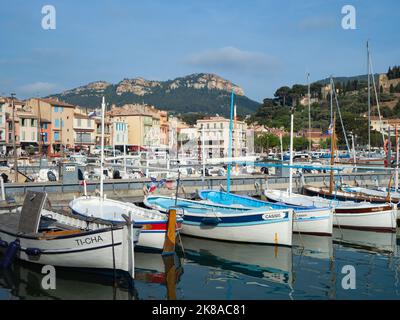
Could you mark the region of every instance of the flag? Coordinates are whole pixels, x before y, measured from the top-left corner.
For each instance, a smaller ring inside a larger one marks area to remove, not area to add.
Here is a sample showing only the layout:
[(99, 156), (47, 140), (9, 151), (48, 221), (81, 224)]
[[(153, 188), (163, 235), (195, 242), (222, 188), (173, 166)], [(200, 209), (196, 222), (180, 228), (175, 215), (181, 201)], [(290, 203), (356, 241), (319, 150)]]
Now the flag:
[(92, 118), (97, 116), (97, 114), (96, 110), (91, 112), (87, 115), (89, 116), (87, 117)]

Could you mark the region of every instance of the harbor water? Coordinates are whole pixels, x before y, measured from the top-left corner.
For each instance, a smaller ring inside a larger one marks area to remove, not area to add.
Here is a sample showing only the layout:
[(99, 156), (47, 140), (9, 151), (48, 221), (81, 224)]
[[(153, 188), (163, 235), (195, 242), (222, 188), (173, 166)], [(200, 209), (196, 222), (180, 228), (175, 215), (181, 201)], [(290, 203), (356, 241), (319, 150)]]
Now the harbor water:
[(131, 285), (126, 281), (118, 276), (115, 284), (111, 274), (87, 273), (77, 270), (56, 269), (56, 288), (44, 290), (42, 282), (45, 275), (41, 273), (41, 266), (16, 261), (9, 270), (0, 270), (0, 299), (41, 299), (58, 300), (81, 299), (110, 299), (133, 300), (198, 299), (202, 300), (231, 299), (285, 299), (290, 300), (319, 299), (400, 299), (399, 267), (400, 267), (399, 245), (396, 234), (336, 229), (333, 237), (323, 237), (303, 235), (294, 235), (294, 247), (282, 247), (221, 242), (187, 237), (182, 238), (184, 250), (179, 250), (178, 255), (164, 259), (160, 254), (135, 252), (135, 279)]

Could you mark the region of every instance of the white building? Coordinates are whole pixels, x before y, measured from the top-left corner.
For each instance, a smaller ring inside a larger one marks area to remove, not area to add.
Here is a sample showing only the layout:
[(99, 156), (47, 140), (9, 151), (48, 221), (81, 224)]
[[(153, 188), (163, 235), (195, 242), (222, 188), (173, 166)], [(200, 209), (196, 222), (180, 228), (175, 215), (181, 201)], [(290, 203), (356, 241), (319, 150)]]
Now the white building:
[(122, 119), (114, 118), (112, 125), (113, 135), (112, 133), (113, 146), (118, 147), (123, 146), (127, 146), (128, 144), (128, 123), (125, 122), (125, 119)]
[[(196, 125), (200, 142), (200, 146), (201, 154), (203, 154), (203, 143), (204, 145), (206, 158), (217, 158), (228, 157), (229, 139), (230, 136), (229, 119), (221, 117), (209, 117), (211, 118), (202, 119), (197, 121)], [(234, 121), (232, 135), (232, 157), (239, 157), (247, 155), (247, 138), (246, 134), (247, 128), (247, 124), (242, 121)]]

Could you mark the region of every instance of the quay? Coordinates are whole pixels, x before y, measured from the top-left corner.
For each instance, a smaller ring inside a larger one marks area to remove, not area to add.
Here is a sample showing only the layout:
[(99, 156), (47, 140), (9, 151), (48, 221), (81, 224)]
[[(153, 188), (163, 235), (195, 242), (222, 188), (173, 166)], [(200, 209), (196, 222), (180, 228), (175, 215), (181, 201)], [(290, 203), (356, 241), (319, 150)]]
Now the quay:
[[(28, 191), (44, 191), (48, 193), (49, 200), (54, 204), (62, 204), (70, 201), (75, 197), (82, 195), (84, 191), (84, 186), (78, 181), (72, 182), (70, 181), (66, 182), (61, 180), (56, 182), (36, 182), (14, 183), (5, 183), (4, 186), (6, 198), (14, 198), (16, 203), (22, 203), (25, 196)], [(254, 175), (244, 175), (236, 177), (231, 176), (231, 191), (239, 194), (254, 195), (260, 194), (265, 187), (284, 190), (287, 189), (289, 182), (289, 177), (282, 176)], [(129, 200), (135, 202), (143, 201), (144, 190), (152, 181), (146, 178), (128, 180), (120, 179), (110, 179), (104, 181), (104, 191), (108, 198)], [(226, 177), (219, 177), (198, 177), (184, 177), (180, 179), (178, 195), (183, 196), (189, 196), (195, 194), (198, 190), (205, 189), (219, 189), (221, 186), (226, 189)], [(365, 186), (387, 185), (391, 175), (383, 172), (373, 172), (363, 173), (358, 173), (341, 174), (340, 177), (342, 182), (347, 184)], [(303, 175), (305, 184), (316, 186), (323, 186), (329, 184), (329, 174), (307, 174)], [(173, 180), (173, 186), (169, 188), (165, 187), (159, 188), (156, 192), (163, 195), (170, 195), (176, 193), (176, 180)], [(87, 182), (87, 194), (95, 194), (99, 188), (99, 182)], [(301, 190), (301, 180), (299, 176), (294, 176), (294, 190)]]

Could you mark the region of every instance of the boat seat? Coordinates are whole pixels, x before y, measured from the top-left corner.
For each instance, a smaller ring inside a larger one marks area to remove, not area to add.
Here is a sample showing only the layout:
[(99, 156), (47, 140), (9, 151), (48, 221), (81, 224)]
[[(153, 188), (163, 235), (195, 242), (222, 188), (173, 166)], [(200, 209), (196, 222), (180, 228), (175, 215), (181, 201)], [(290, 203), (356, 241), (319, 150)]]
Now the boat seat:
[(41, 217), (41, 213), (44, 205), (47, 198), (47, 192), (40, 192), (28, 191), (25, 197), (21, 212), (18, 228), (18, 233), (27, 234), (36, 234), (38, 231)]

